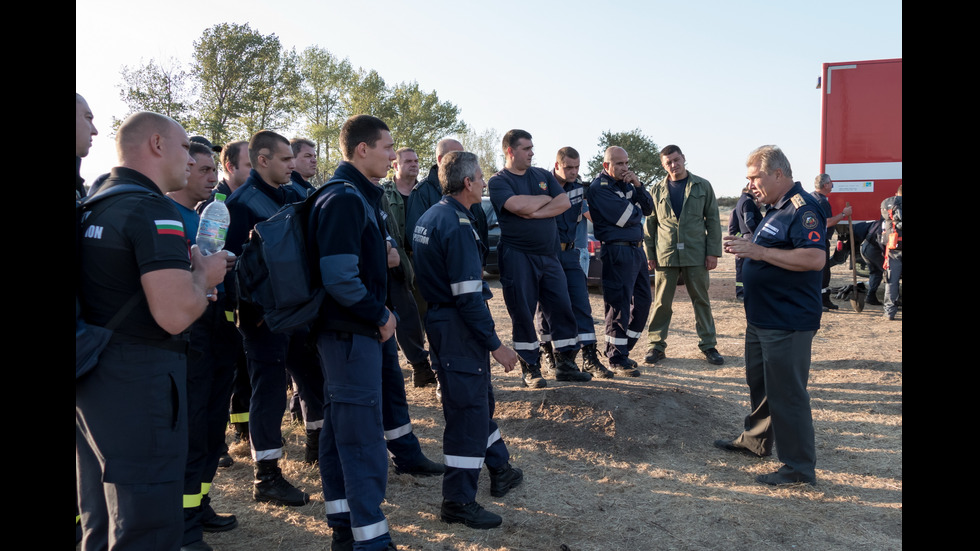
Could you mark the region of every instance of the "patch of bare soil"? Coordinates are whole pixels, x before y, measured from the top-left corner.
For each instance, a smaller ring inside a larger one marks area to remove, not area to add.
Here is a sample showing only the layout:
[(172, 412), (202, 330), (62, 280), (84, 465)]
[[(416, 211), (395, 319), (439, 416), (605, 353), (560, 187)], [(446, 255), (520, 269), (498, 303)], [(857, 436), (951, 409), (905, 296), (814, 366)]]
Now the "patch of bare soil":
[[(839, 311), (826, 313), (814, 343), (809, 387), (817, 438), (817, 485), (775, 489), (754, 482), (756, 476), (779, 468), (776, 458), (756, 459), (717, 450), (712, 441), (736, 436), (748, 411), (748, 394), (744, 379), (743, 339), (745, 322), (742, 305), (734, 299), (734, 260), (726, 255), (712, 274), (711, 299), (724, 366), (709, 365), (698, 350), (691, 303), (683, 287), (677, 292), (666, 360), (659, 367), (642, 366), (642, 377), (562, 384), (550, 378), (546, 390), (522, 389), (517, 371), (507, 374), (495, 364), (496, 417), (515, 464), (525, 471), (525, 482), (503, 498), (491, 498), (486, 470), (481, 476), (478, 502), (505, 519), (502, 528), (479, 531), (440, 521), (441, 479), (390, 475), (385, 510), (398, 549), (479, 551), (500, 550), (627, 550), (852, 549), (902, 549), (902, 313), (895, 322), (883, 319), (881, 306), (868, 306), (857, 314), (847, 301), (838, 301)], [(251, 501), (252, 465), (244, 445), (231, 446), (236, 465), (220, 471), (212, 490), (214, 508), (239, 515), (239, 529), (205, 537), (217, 550), (328, 550), (331, 530), (326, 525), (318, 470), (302, 464), (303, 428), (285, 421), (286, 459), (282, 463), (287, 478), (314, 495), (314, 502), (302, 508), (278, 507)], [(409, 369), (405, 369), (414, 428), (428, 457), (441, 459), (443, 416), (432, 389), (412, 389)], [(491, 305), (501, 339), (510, 342), (510, 324), (496, 280), (491, 281), (496, 293)], [(602, 296), (597, 290), (590, 297), (598, 335), (603, 333)], [(850, 270), (841, 265), (833, 269), (833, 286), (850, 283)], [(643, 340), (631, 354), (640, 363), (647, 350)]]

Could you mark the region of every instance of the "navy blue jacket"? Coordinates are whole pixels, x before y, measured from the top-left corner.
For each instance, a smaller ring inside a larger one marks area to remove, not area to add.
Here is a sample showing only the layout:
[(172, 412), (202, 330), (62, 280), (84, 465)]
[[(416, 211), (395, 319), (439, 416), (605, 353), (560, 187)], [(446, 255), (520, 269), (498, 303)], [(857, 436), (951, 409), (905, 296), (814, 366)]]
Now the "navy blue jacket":
[(489, 286), (482, 278), (483, 262), (487, 247), (478, 240), (473, 214), (452, 197), (444, 197), (439, 203), (427, 210), (419, 220), (413, 237), (414, 255), (418, 288), (424, 299), (431, 305), (451, 305), (455, 307), (464, 323), (478, 343), (490, 351), (496, 350), (501, 343), (495, 331), (494, 323), (486, 303), (492, 296)]
[(318, 325), (321, 329), (354, 333), (371, 336), (380, 336), (379, 327), (387, 322), (389, 313), (385, 306), (387, 290), (387, 256), (385, 224), (381, 208), (382, 188), (372, 183), (350, 163), (342, 162), (330, 180), (345, 180), (344, 184), (332, 184), (317, 197), (310, 214), (308, 242), (318, 262), (320, 277), (327, 294), (321, 309)]
[(616, 180), (604, 170), (590, 185), (587, 192), (587, 199), (596, 239), (602, 242), (622, 241), (637, 242), (643, 240), (643, 217), (651, 215), (654, 205), (650, 193), (644, 188), (638, 188), (621, 180)]

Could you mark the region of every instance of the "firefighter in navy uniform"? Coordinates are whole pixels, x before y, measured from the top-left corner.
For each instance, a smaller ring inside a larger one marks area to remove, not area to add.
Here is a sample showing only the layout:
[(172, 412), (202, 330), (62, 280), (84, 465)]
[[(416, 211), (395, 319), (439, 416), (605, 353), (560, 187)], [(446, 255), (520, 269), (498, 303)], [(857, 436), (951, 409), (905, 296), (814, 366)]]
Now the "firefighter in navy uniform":
[(186, 410), (186, 329), (204, 312), (214, 288), (226, 271), (226, 254), (202, 256), (194, 246), (189, 253), (178, 211), (163, 193), (183, 188), (194, 159), (188, 155), (189, 141), (183, 128), (169, 117), (144, 111), (128, 117), (115, 136), (121, 164), (112, 170), (104, 186), (106, 191), (117, 185), (134, 185), (146, 191), (127, 193), (95, 205), (83, 221), (80, 297), (85, 320), (102, 327), (124, 308), (128, 310), (93, 369), (76, 381), (76, 470), (84, 536), (81, 549), (120, 549), (171, 550), (179, 547), (183, 530), (182, 489), (188, 441)]
[[(595, 331), (585, 274), (582, 269), (581, 258), (575, 240), (579, 224), (584, 219), (583, 208), (585, 188), (578, 178), (578, 172), (581, 161), (579, 153), (573, 147), (564, 147), (558, 151), (553, 174), (563, 188), (571, 204), (569, 209), (555, 217), (559, 235), (560, 247), (558, 257), (567, 280), (569, 297), (578, 330), (577, 338), (581, 346), (583, 359), (583, 370), (599, 377), (610, 378), (614, 376), (613, 372), (605, 368), (598, 359)], [(550, 325), (539, 309), (537, 318), (542, 336), (542, 356), (545, 362), (552, 351)]]
[(653, 212), (653, 198), (629, 167), (627, 151), (615, 146), (607, 149), (604, 156), (603, 171), (588, 188), (587, 198), (593, 222), (595, 236), (602, 244), (600, 255), (602, 262), (602, 286), (605, 305), (606, 337), (606, 353), (612, 369), (626, 376), (639, 376), (636, 362), (628, 357), (645, 327), (652, 300), (647, 259), (642, 246), (643, 234), (642, 219)]
[(393, 337), (397, 321), (385, 304), (388, 256), (383, 218), (380, 206), (383, 190), (371, 180), (384, 177), (395, 155), (390, 131), (384, 121), (366, 114), (349, 118), (341, 128), (340, 143), (344, 158), (331, 179), (340, 181), (319, 192), (310, 214), (308, 240), (326, 294), (314, 329), (324, 381), (323, 429), (321, 433), (319, 463), (328, 525), (332, 528), (332, 548), (371, 551), (394, 548), (381, 504), (385, 496), (388, 462), (383, 423), (383, 343)]
[[(263, 322), (261, 308), (234, 297), (231, 301), (238, 302), (237, 321), (243, 340), (252, 392), (249, 408), (250, 443), (255, 466), (253, 497), (255, 501), (302, 507), (309, 501), (309, 495), (292, 485), (283, 477), (279, 464), (283, 448), (281, 425), (283, 412), (286, 407), (287, 372), (300, 384), (301, 399), (319, 405), (318, 388), (309, 383), (309, 364), (292, 361), (288, 356), (290, 336), (271, 332)], [(246, 181), (225, 201), (230, 217), (225, 249), (239, 256), (256, 223), (266, 220), (286, 204), (303, 200), (305, 196), (289, 182), (294, 167), (293, 154), (287, 138), (264, 129), (253, 135), (249, 142), (248, 151), (252, 168)], [(224, 287), (229, 296), (237, 287), (234, 277), (228, 277)]]
[(487, 248), (478, 238), (469, 207), (479, 202), (485, 185), (477, 157), (469, 152), (453, 152), (446, 155), (439, 169), (440, 180), (447, 195), (421, 217), (413, 233), (413, 249), (420, 290), (429, 304), (425, 325), (434, 367), (443, 389), (443, 406), (445, 419), (444, 446), (446, 469), (443, 482), (442, 520), (451, 523), (459, 522), (473, 528), (492, 528), (501, 525), (501, 517), (482, 508), (475, 500), (480, 470), (485, 463), (490, 471), (491, 495), (501, 497), (523, 481), (523, 472), (509, 465), (509, 455), (493, 417), (495, 402), (490, 377), (489, 352), (509, 373), (518, 362), (517, 353), (500, 343), (486, 302), (491, 296), (488, 284), (482, 280), (482, 267)]
[(551, 172), (531, 166), (533, 144), (530, 132), (513, 128), (505, 134), (501, 144), (505, 155), (505, 167), (488, 180), (489, 196), (498, 217), (501, 232), (498, 253), (503, 298), (513, 322), (512, 333), (514, 346), (521, 358), (522, 382), (525, 387), (540, 388), (547, 386), (540, 369), (540, 342), (533, 323), (536, 307), (549, 319), (554, 353), (556, 378), (560, 381), (590, 381), (593, 375), (580, 371), (574, 361), (579, 348), (577, 325), (567, 290), (568, 284), (558, 258), (559, 244), (556, 217), (571, 207), (568, 197)]

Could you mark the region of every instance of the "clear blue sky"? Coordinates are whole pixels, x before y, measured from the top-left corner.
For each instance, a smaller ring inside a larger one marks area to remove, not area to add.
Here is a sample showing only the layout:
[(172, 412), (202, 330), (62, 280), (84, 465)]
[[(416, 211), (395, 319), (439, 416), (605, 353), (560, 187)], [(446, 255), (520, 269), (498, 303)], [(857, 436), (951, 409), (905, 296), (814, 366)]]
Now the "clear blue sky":
[(476, 129), (494, 128), (501, 135), (510, 128), (523, 128), (534, 135), (536, 166), (552, 167), (556, 150), (570, 144), (588, 159), (596, 153), (600, 132), (640, 129), (659, 145), (678, 144), (685, 152), (689, 170), (712, 181), (718, 196), (736, 196), (744, 183), (744, 158), (758, 144), (780, 144), (792, 163), (795, 177), (809, 187), (818, 170), (820, 97), (815, 87), (822, 63), (902, 57), (902, 3), (896, 0), (796, 2), (755, 0), (670, 2), (656, 0), (599, 3), (575, 0), (539, 0), (479, 2), (373, 0), (368, 2), (305, 1), (281, 2), (217, 2), (174, 0), (150, 4), (118, 0), (76, 1), (76, 91), (87, 98), (101, 131), (81, 169), (89, 182), (116, 163), (108, 129), (112, 117), (122, 117), (126, 110), (119, 97), (120, 68), (172, 57), (190, 62), (193, 42), (209, 27), (219, 22), (246, 23), (263, 34), (275, 33), (288, 49), (318, 45), (362, 68), (376, 70), (390, 84), (413, 80), (459, 106), (463, 120)]

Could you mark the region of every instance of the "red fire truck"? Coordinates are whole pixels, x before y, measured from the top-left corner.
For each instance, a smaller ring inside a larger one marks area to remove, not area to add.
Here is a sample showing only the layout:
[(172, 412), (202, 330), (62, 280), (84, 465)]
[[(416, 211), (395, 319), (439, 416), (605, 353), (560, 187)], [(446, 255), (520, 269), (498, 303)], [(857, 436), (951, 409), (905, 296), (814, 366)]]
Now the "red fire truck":
[(883, 199), (894, 195), (902, 180), (902, 59), (886, 59), (823, 64), (820, 81), (822, 113), (820, 158), (821, 171), (830, 175), (834, 182), (834, 189), (829, 199), (835, 213), (839, 213), (847, 202), (852, 206), (854, 221), (879, 219), (879, 207)]

